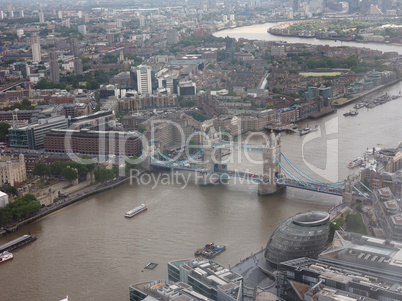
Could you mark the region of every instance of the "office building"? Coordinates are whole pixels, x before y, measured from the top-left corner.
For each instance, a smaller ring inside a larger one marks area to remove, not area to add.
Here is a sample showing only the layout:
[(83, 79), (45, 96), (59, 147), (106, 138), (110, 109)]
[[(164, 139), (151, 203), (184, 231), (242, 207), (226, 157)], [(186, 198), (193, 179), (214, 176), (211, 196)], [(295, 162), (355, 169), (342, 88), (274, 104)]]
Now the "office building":
[(4, 155), (0, 154), (0, 186), (5, 186), (3, 185), (7, 183), (12, 186), (16, 183), (23, 183), (26, 179), (26, 169), (24, 159), (24, 155), (15, 156), (13, 155)]
[(196, 83), (195, 83), (191, 81), (182, 81), (184, 82), (179, 82), (178, 87), (178, 94), (182, 96), (187, 96), (194, 95), (197, 93), (196, 90)]
[(77, 129), (77, 130), (81, 129), (100, 130), (104, 131), (105, 130), (111, 130), (115, 129), (115, 116), (112, 111), (100, 111), (89, 115), (79, 116), (74, 118), (70, 118), (68, 122), (68, 127), (71, 129)]
[(138, 283), (136, 284), (130, 285), (129, 289), (130, 301), (141, 301), (145, 299), (148, 301), (155, 301), (159, 300), (166, 301), (212, 301), (212, 300), (194, 291), (192, 287), (182, 282), (175, 282), (160, 280), (155, 281)]
[(0, 122), (6, 122), (10, 124), (13, 124), (13, 122), (19, 123), (17, 122), (21, 121), (27, 121), (31, 123), (36, 123), (38, 120), (39, 115), (41, 111), (42, 110), (34, 109), (36, 110), (32, 110), (4, 111), (0, 111)]
[(34, 36), (31, 36), (31, 42), (32, 58), (34, 63), (38, 63), (41, 62), (41, 50), (40, 41), (40, 37), (36, 35), (32, 35)]
[(68, 122), (66, 116), (59, 116), (45, 119), (40, 119), (37, 124), (30, 124), (30, 125), (17, 128), (17, 127), (8, 128), (10, 148), (14, 148), (37, 149), (42, 149), (44, 146), (44, 135), (52, 129), (67, 129)]
[(193, 259), (191, 260), (183, 260), (173, 261), (168, 263), (168, 280), (175, 282), (182, 282), (193, 287), (194, 291), (203, 295), (215, 301), (241, 301), (243, 297), (243, 276), (233, 272), (217, 263), (210, 260), (202, 259)]
[(402, 241), (402, 209), (400, 206), (400, 202), (394, 196), (390, 188), (391, 187), (384, 187), (379, 189), (375, 189), (372, 197), (374, 210), (377, 218), (380, 225), (383, 230), (384, 236), (389, 239), (395, 240)]
[(49, 56), (50, 62), (50, 80), (55, 83), (60, 83), (60, 74), (58, 60), (58, 54), (55, 52), (50, 52)]
[(306, 211), (297, 214), (289, 218), (280, 224), (273, 233), (268, 241), (264, 255), (270, 266), (275, 267), (281, 262), (301, 257), (317, 258), (317, 257), (324, 248), (328, 238), (330, 218), (328, 212), (318, 211)]
[[(402, 300), (402, 243), (348, 232), (336, 231), (332, 245), (318, 256), (318, 260), (304, 257), (280, 263), (280, 296), (286, 300), (332, 300)], [(326, 292), (328, 296), (321, 296)]]
[(105, 131), (94, 131), (87, 129), (76, 130), (58, 129), (54, 129), (48, 132), (44, 140), (44, 147), (46, 152), (85, 154), (98, 156), (102, 159), (111, 155), (118, 156), (125, 156), (130, 157), (134, 155), (140, 157), (142, 153), (142, 141), (138, 134), (131, 132)]
[(131, 71), (130, 72), (131, 83), (133, 88), (140, 94), (152, 94), (153, 86), (152, 81), (153, 83), (152, 76), (153, 75), (152, 68), (149, 66), (144, 65), (140, 65), (136, 67), (132, 67)]
[(119, 99), (118, 103), (118, 107), (119, 113), (121, 110), (125, 110), (132, 111), (150, 109), (167, 108), (178, 107), (178, 102), (177, 95), (172, 94), (166, 95), (159, 94), (157, 95), (148, 94), (144, 95), (136, 95), (132, 97), (123, 99)]

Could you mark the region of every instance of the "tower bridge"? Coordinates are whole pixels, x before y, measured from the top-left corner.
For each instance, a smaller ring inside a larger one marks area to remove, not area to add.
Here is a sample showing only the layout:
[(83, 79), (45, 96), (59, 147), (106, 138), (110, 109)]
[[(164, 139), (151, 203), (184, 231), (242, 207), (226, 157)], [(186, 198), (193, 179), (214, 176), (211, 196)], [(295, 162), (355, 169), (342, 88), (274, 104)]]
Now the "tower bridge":
[[(271, 132), (267, 141), (266, 145), (254, 145), (246, 143), (238, 143), (219, 140), (215, 141), (209, 146), (204, 146), (188, 159), (182, 160), (175, 160), (161, 153), (157, 153), (158, 159), (154, 156), (149, 155), (149, 169), (169, 169), (187, 171), (199, 173), (205, 175), (214, 175), (220, 179), (237, 178), (247, 179), (252, 181), (258, 183), (258, 193), (261, 195), (268, 195), (277, 193), (289, 187), (333, 195), (343, 196), (344, 200), (350, 200), (357, 194), (369, 200), (368, 195), (364, 193), (356, 187), (359, 184), (357, 179), (348, 177), (345, 181), (333, 182), (324, 182), (314, 178), (304, 172), (281, 152), (280, 137)], [(262, 154), (262, 173), (253, 173), (245, 171), (228, 170), (226, 164), (222, 163), (222, 158), (234, 151), (254, 152)], [(223, 150), (228, 150), (229, 152), (223, 154)]]

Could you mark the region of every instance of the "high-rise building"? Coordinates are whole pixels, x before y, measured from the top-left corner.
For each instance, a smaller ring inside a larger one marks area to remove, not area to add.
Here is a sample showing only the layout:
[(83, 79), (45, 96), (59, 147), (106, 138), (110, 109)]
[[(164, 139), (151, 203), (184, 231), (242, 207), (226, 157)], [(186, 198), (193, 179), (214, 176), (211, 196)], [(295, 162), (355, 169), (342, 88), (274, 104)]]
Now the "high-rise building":
[(84, 17), (84, 22), (87, 23), (89, 22), (89, 14), (85, 14)]
[(121, 19), (117, 19), (116, 23), (116, 27), (119, 28), (123, 27), (122, 26), (122, 20)]
[(78, 39), (76, 38), (71, 38), (70, 41), (70, 50), (71, 54), (75, 57), (79, 57), (79, 46)]
[(70, 20), (71, 19), (66, 19), (62, 21), (62, 25), (67, 28), (70, 28), (71, 27)]
[(30, 75), (30, 69), (28, 64), (24, 62), (17, 62), (19, 63), (15, 63), (14, 68), (16, 71), (20, 71), (24, 79)]
[(39, 21), (40, 23), (44, 23), (45, 21), (44, 17), (44, 13), (43, 12), (39, 12)]
[(144, 27), (145, 25), (145, 17), (141, 16), (140, 17), (139, 19), (140, 23), (140, 27)]
[(132, 82), (134, 89), (138, 91), (138, 93), (142, 94), (149, 93), (147, 94), (152, 94), (152, 68), (148, 66), (144, 65), (140, 65), (132, 68), (130, 76), (132, 80)]
[(208, 9), (216, 9), (216, 0), (208, 0)]
[(107, 42), (110, 44), (114, 43), (114, 34), (112, 33), (108, 33), (107, 36)]
[(82, 16), (82, 11), (78, 11), (77, 13), (77, 17), (80, 18), (82, 18), (83, 14)]
[(174, 44), (179, 42), (179, 38), (177, 30), (173, 29), (167, 31), (167, 43), (170, 44)]
[(0, 20), (3, 20), (4, 18), (4, 11), (2, 10), (0, 10)]
[(59, 65), (57, 59), (58, 59), (58, 55), (56, 52), (52, 52), (49, 54), (50, 64), (50, 80), (55, 83), (60, 83), (60, 78)]
[(292, 7), (294, 12), (297, 11), (298, 11), (299, 7), (299, 0), (293, 0)]
[(9, 13), (9, 18), (14, 18), (14, 12), (12, 9)]
[(24, 10), (20, 10), (20, 17), (23, 18), (24, 18)]
[(74, 74), (77, 75), (82, 75), (83, 73), (83, 67), (82, 60), (78, 58), (75, 58), (74, 63)]
[(40, 41), (40, 37), (36, 35), (32, 36), (31, 37), (31, 44), (32, 56), (33, 62), (38, 63), (41, 61), (41, 50)]
[(62, 19), (63, 15), (63, 11), (58, 11), (58, 18), (61, 19)]
[(86, 25), (79, 25), (78, 27), (78, 31), (80, 34), (85, 35), (87, 34)]

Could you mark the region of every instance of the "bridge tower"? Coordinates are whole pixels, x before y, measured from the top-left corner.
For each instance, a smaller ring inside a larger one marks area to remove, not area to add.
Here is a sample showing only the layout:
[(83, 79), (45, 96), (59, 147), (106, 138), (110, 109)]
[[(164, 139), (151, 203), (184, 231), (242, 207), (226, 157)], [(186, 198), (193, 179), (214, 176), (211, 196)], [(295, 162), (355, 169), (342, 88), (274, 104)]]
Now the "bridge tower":
[(354, 179), (349, 176), (345, 179), (344, 184), (344, 190), (342, 194), (342, 202), (350, 203), (352, 201), (353, 197), (353, 191)]
[(263, 182), (258, 184), (258, 195), (268, 195), (277, 193), (287, 187), (277, 185), (276, 180), (279, 176), (281, 171), (280, 165), (278, 163), (275, 159), (276, 157), (280, 162), (281, 160), (280, 139), (280, 135), (277, 136), (272, 132), (269, 137), (267, 145), (263, 148)]
[(205, 147), (204, 150), (204, 162), (203, 164), (208, 173), (212, 174), (214, 171), (221, 170), (222, 168), (221, 159), (222, 161), (222, 149), (220, 148), (214, 148), (211, 146), (209, 147)]

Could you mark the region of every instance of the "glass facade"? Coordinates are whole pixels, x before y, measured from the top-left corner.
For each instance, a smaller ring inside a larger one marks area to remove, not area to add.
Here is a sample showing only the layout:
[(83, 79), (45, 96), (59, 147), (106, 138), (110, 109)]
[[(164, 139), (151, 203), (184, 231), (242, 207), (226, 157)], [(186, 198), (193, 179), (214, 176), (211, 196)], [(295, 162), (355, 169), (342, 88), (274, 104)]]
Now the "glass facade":
[(264, 254), (266, 259), (271, 266), (275, 267), (278, 263), (293, 259), (302, 257), (317, 258), (318, 254), (322, 251), (328, 238), (330, 219), (328, 213), (319, 211), (309, 211), (296, 214), (296, 215), (286, 220), (276, 228), (269, 240)]

